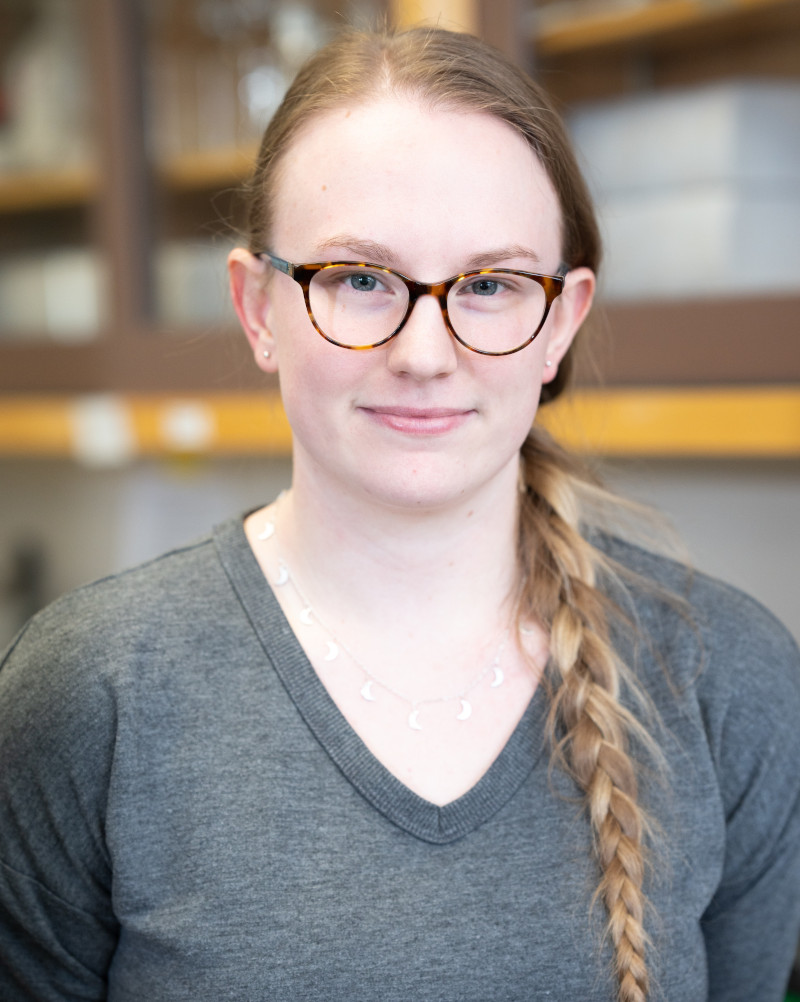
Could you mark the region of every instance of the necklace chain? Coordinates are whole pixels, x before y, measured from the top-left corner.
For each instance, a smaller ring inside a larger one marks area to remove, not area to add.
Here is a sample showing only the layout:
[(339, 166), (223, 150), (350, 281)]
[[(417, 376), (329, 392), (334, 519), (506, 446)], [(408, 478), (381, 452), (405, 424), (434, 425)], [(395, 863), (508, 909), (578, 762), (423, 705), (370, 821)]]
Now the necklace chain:
[[(361, 697), (368, 702), (376, 702), (376, 697), (372, 691), (374, 685), (411, 707), (407, 720), (408, 726), (413, 730), (423, 730), (419, 717), (422, 707), (452, 702), (459, 702), (459, 709), (455, 719), (462, 721), (468, 720), (472, 713), (472, 703), (466, 698), (484, 679), (493, 674), (490, 687), (496, 689), (504, 683), (504, 674), (500, 664), (509, 636), (509, 629), (505, 630), (492, 660), (464, 686), (446, 695), (419, 699), (414, 699), (390, 685), (368, 669), (320, 618), (298, 585), (285, 560), (279, 556), (277, 576), (270, 582), (278, 589), (290, 584), (302, 607), (298, 618), (306, 626), (318, 626), (328, 635), (327, 648), (322, 660), (330, 664), (337, 659), (340, 652), (344, 652), (353, 664), (363, 675), (365, 679), (360, 690)], [(274, 539), (276, 532), (275, 521), (269, 520), (256, 538), (263, 540)]]

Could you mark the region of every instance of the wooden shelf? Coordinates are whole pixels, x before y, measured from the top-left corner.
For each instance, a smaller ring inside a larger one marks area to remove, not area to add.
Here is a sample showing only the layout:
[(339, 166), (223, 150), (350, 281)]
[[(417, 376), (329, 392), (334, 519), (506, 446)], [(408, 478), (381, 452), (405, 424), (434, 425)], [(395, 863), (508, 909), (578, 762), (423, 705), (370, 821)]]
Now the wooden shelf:
[[(291, 451), (291, 433), (277, 390), (255, 393), (53, 396), (0, 397), (0, 458), (70, 458), (96, 465), (119, 465), (140, 457), (261, 455), (286, 457)], [(540, 411), (540, 420), (568, 449), (616, 457), (800, 458), (800, 386), (766, 387), (581, 391)]]
[[(0, 173), (0, 217), (14, 215), (5, 235), (10, 252), (37, 252), (40, 247), (91, 243), (99, 248), (108, 277), (107, 323), (92, 342), (68, 344), (3, 336), (0, 342), (0, 394), (59, 394), (67, 398), (102, 391), (139, 399), (138, 394), (205, 394), (257, 391), (261, 383), (240, 331), (195, 322), (190, 330), (167, 332), (153, 314), (152, 248), (160, 237), (202, 232), (204, 213), (212, 194), (223, 192), (221, 216), (233, 219), (240, 207), (231, 196), (231, 214), (224, 194), (237, 188), (251, 171), (256, 149), (222, 149), (182, 155), (156, 165), (148, 161), (142, 49), (146, 31), (143, 3), (126, 0), (96, 0), (86, 21), (96, 92), (102, 95), (95, 122), (97, 162), (79, 169)], [(767, 64), (761, 58), (750, 64), (738, 48), (722, 69), (709, 63), (711, 49), (757, 34), (771, 65), (796, 65), (800, 27), (800, 0), (657, 0), (602, 4), (596, 0), (565, 0), (539, 12), (534, 42), (546, 80), (597, 98), (604, 85), (623, 92), (642, 48), (655, 86), (672, 80), (660, 63), (699, 66), (719, 77), (730, 65), (748, 74)], [(627, 386), (783, 383), (800, 386), (800, 293), (688, 302), (609, 304), (594, 353), (602, 361), (604, 382), (616, 388)], [(502, 23), (508, 37), (527, 50), (531, 36), (516, 0), (479, 0), (466, 5), (481, 11), (480, 30)], [(672, 39), (666, 60), (649, 58), (665, 38)], [(583, 372), (582, 385), (593, 385), (591, 375)], [(88, 220), (76, 210), (85, 207), (92, 209)]]
[(157, 174), (170, 189), (187, 191), (220, 188), (245, 181), (251, 173), (257, 152), (257, 147), (250, 149), (241, 149), (237, 148), (201, 151), (183, 154), (169, 159), (157, 168)]
[(97, 194), (97, 181), (95, 171), (87, 166), (45, 170), (19, 170), (0, 173), (0, 213), (71, 208), (89, 203)]
[[(797, 0), (720, 0), (712, 3), (704, 0), (643, 0), (637, 4), (599, 4), (567, 3), (554, 5), (554, 9), (543, 8), (536, 17), (533, 40), (538, 55), (548, 57), (569, 55), (612, 47), (626, 46), (658, 39), (687, 37), (699, 31), (724, 27), (734, 30), (749, 23), (752, 18), (797, 13)], [(581, 12), (581, 7), (589, 7), (586, 13)]]
[[(759, 295), (731, 296), (702, 299), (660, 299), (611, 303), (598, 305), (594, 330), (588, 332), (589, 352), (595, 356), (604, 384), (683, 385), (781, 383), (800, 384), (800, 293), (764, 294)], [(590, 373), (581, 381), (590, 385), (594, 382)]]
[[(800, 385), (800, 295), (733, 297), (715, 300), (613, 303), (599, 307), (585, 334), (586, 352), (578, 364), (577, 381), (581, 387), (596, 387), (598, 367), (602, 386), (611, 389), (630, 386)], [(30, 388), (46, 394), (76, 395), (100, 390), (125, 394), (164, 393), (250, 392), (264, 386), (264, 377), (253, 363), (244, 335), (233, 324), (195, 324), (181, 331), (146, 327), (100, 331), (94, 340), (74, 344), (18, 339), (0, 340), (0, 394), (19, 394)]]
[[(0, 214), (71, 208), (89, 203), (98, 193), (96, 172), (88, 166), (0, 172)], [(241, 183), (249, 176), (258, 150), (222, 149), (186, 154), (171, 159), (155, 169), (157, 176), (169, 189), (181, 191), (211, 190)]]

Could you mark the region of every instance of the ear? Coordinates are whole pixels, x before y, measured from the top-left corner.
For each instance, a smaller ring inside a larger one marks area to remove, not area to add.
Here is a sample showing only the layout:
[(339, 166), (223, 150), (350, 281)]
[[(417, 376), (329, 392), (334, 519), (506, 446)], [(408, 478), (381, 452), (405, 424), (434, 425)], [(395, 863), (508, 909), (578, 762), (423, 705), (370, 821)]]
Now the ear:
[(542, 383), (550, 383), (556, 375), (559, 364), (566, 354), (591, 307), (596, 285), (595, 275), (589, 268), (581, 267), (567, 272), (563, 291), (555, 301), (546, 329), (548, 334), (546, 360), (552, 363), (543, 370)]
[(231, 298), (238, 317), (252, 350), (256, 363), (263, 371), (272, 373), (277, 371), (277, 355), (275, 343), (267, 324), (267, 316), (269, 303), (267, 265), (263, 260), (243, 248), (234, 248), (228, 258), (228, 267)]

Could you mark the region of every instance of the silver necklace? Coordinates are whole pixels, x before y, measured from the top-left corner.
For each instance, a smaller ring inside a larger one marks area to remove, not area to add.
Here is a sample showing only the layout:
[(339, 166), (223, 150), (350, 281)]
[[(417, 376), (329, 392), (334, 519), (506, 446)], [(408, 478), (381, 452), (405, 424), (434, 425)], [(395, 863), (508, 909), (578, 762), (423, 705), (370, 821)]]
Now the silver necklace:
[[(358, 660), (352, 652), (329, 627), (324, 624), (303, 594), (284, 559), (279, 557), (277, 574), (270, 582), (276, 588), (292, 587), (301, 607), (298, 620), (305, 626), (321, 628), (328, 636), (322, 661), (331, 665), (343, 652), (365, 677), (359, 693), (366, 702), (377, 702), (375, 688), (381, 689), (407, 704), (410, 708), (407, 719), (408, 727), (416, 731), (424, 730), (419, 717), (423, 707), (443, 703), (458, 703), (458, 711), (454, 719), (464, 722), (472, 715), (472, 703), (467, 697), (483, 680), (492, 675), (490, 688), (497, 689), (503, 684), (505, 676), (500, 664), (509, 636), (509, 630), (505, 630), (492, 661), (463, 687), (446, 695), (421, 699), (414, 699), (382, 680)], [(274, 537), (276, 532), (275, 521), (269, 520), (257, 537), (264, 542)]]

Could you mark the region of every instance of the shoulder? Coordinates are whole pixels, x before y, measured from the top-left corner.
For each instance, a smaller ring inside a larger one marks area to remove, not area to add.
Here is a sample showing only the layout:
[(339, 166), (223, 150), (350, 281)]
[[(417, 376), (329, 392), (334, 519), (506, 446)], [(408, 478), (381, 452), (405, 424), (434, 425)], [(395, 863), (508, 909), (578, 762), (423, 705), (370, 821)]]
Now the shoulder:
[(696, 713), (717, 766), (735, 774), (754, 767), (765, 755), (791, 759), (794, 753), (800, 754), (800, 649), (791, 634), (769, 610), (741, 590), (675, 561), (617, 539), (604, 538), (600, 548), (632, 576), (624, 594), (637, 628), (657, 654), (648, 679), (657, 690), (660, 704), (680, 705), (688, 713)]
[(215, 563), (212, 539), (207, 537), (186, 546), (169, 551), (150, 561), (85, 585), (62, 596), (32, 618), (18, 640), (29, 640), (31, 636), (44, 637), (57, 630), (62, 637), (82, 632), (90, 639), (93, 631), (108, 625), (114, 616), (122, 627), (138, 619), (146, 619), (155, 615), (160, 619), (167, 618), (171, 612), (193, 601), (202, 601)]
[(13, 642), (8, 653), (34, 642), (47, 647), (50, 643), (57, 652), (75, 640), (92, 646), (95, 641), (108, 643), (125, 636), (129, 630), (155, 623), (163, 627), (173, 617), (198, 613), (215, 601), (225, 576), (216, 555), (213, 538), (209, 536), (185, 546), (171, 550), (145, 563), (87, 584), (60, 597), (32, 618)]
[(207, 692), (200, 683), (215, 665), (226, 665), (231, 651), (240, 649), (245, 615), (220, 561), (214, 537), (210, 536), (144, 564), (72, 591), (42, 611), (26, 625), (0, 661), (0, 805), (0, 857), (9, 858), (18, 851), (11, 840), (4, 849), (2, 843), (12, 830), (3, 823), (5, 808), (32, 816), (27, 825), (31, 831), (39, 826), (40, 792), (62, 819), (101, 816), (113, 772), (139, 743), (151, 740), (156, 728), (179, 719), (194, 692), (201, 701)]
[(16, 637), (0, 661), (0, 715), (4, 716), (6, 734), (9, 720), (23, 721), (26, 715), (36, 722), (36, 729), (46, 729), (53, 720), (74, 721), (76, 729), (91, 728), (98, 719), (112, 720), (122, 694), (147, 674), (179, 667), (185, 660), (180, 650), (200, 646), (227, 602), (233, 600), (225, 573), (217, 558), (213, 539), (209, 537), (165, 554), (145, 564), (95, 582), (68, 593), (37, 614)]
[(599, 539), (599, 548), (624, 571), (625, 601), (634, 609), (637, 620), (660, 645), (679, 643), (689, 634), (693, 633), (707, 660), (712, 654), (716, 660), (723, 658), (731, 672), (737, 667), (747, 672), (757, 664), (763, 672), (775, 667), (788, 670), (789, 677), (797, 677), (800, 658), (797, 643), (782, 623), (759, 602), (739, 589), (680, 562), (612, 537), (604, 536)]

